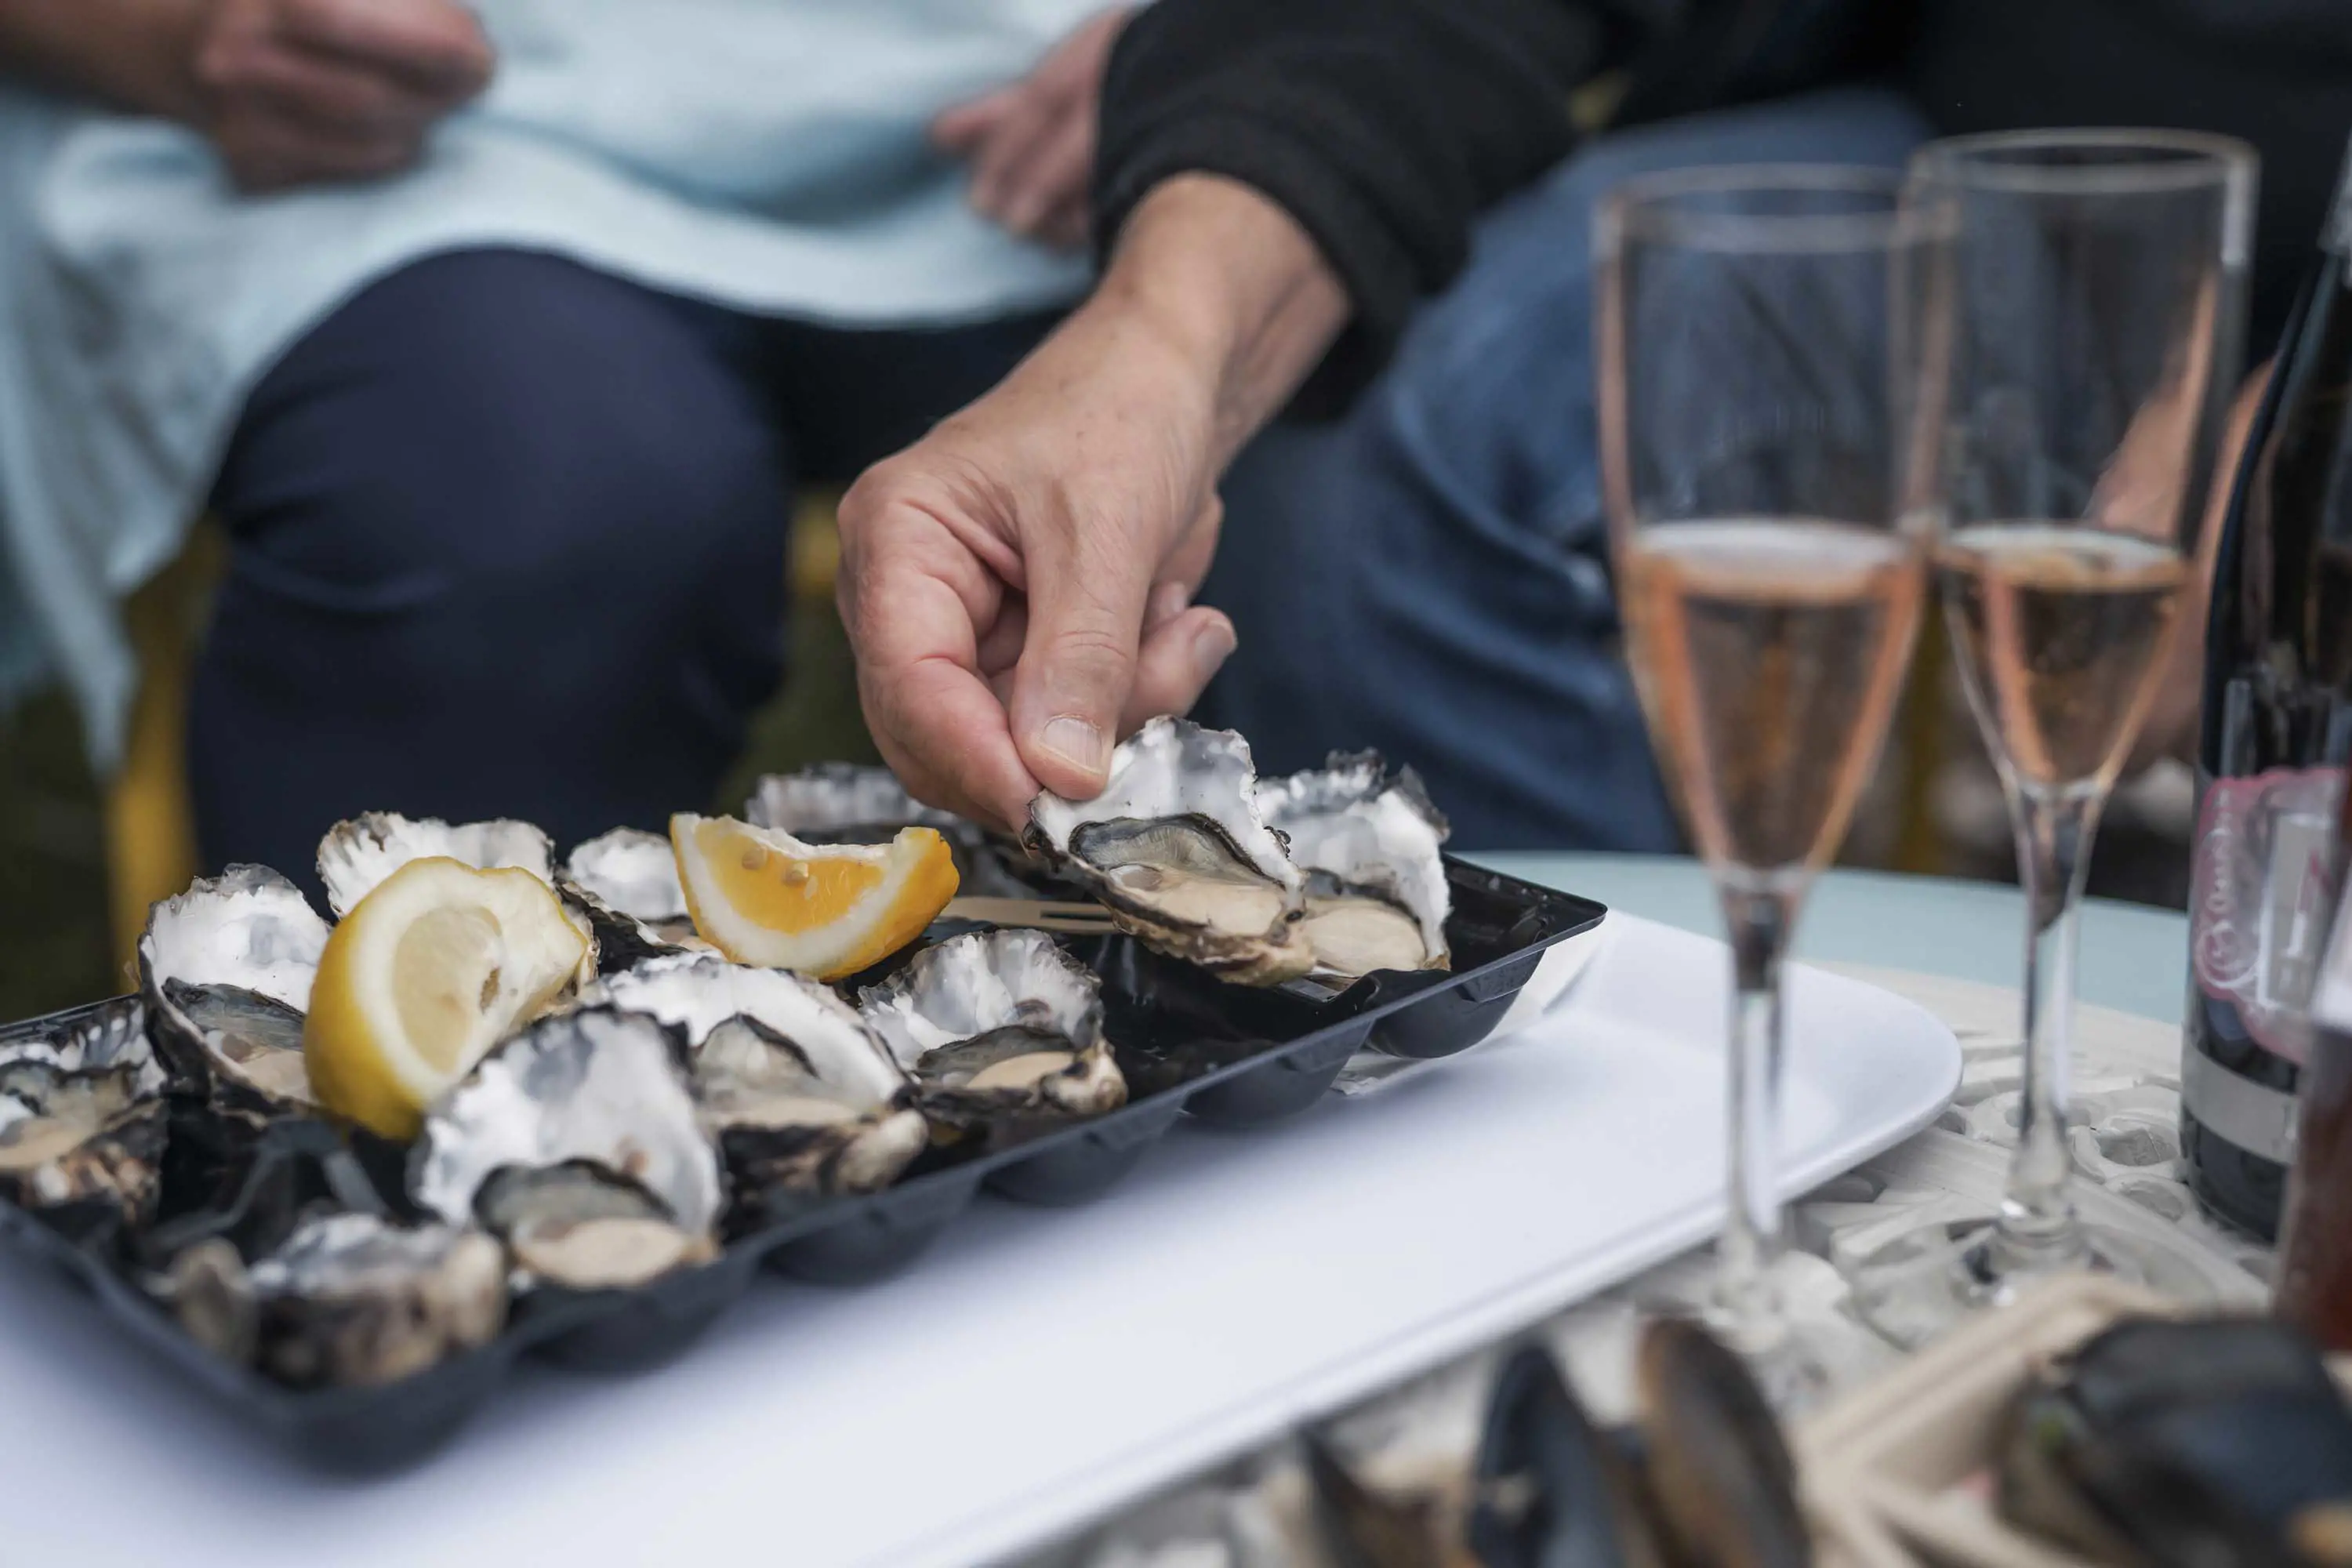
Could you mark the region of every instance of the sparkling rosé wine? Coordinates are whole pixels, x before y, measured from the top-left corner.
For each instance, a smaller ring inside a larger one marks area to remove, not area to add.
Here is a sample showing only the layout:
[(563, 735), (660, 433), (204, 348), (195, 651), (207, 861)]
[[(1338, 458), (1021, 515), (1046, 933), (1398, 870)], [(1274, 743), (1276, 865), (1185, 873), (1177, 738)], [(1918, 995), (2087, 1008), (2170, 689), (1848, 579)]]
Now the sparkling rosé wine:
[(1981, 724), (2021, 788), (2053, 794), (2111, 782), (2155, 689), (2189, 574), (2188, 563), (2172, 548), (2132, 536), (2057, 522), (2025, 521), (1969, 526), (1954, 532), (1937, 552), (1936, 565), (1965, 683)]
[(1633, 667), (1653, 735), (1699, 851), (1714, 866), (1766, 884), (1815, 868), (1833, 851), (1877, 754), (1902, 682), (1924, 595), (1925, 563), (1916, 542), (1884, 529), (1825, 521), (1727, 519), (1650, 525), (1633, 534), (1623, 555)]

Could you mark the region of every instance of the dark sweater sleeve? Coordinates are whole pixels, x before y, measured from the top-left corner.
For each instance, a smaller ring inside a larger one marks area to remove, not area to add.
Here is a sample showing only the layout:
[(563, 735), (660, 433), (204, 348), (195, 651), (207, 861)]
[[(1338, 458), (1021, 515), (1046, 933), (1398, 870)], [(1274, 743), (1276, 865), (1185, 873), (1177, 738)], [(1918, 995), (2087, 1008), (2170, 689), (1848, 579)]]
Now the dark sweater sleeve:
[(1441, 289), (1464, 264), (1475, 215), (1557, 161), (1570, 148), (1570, 90), (1622, 57), (1638, 29), (1619, 12), (1562, 0), (1156, 0), (1126, 28), (1107, 74), (1094, 196), (1098, 246), (1107, 250), (1133, 207), (1155, 184), (1187, 171), (1224, 174), (1256, 188), (1297, 217), (1340, 277), (1355, 305), (1351, 324), (1299, 396), (1297, 412), (1325, 413), (1344, 404), (1382, 364), (1418, 298)]

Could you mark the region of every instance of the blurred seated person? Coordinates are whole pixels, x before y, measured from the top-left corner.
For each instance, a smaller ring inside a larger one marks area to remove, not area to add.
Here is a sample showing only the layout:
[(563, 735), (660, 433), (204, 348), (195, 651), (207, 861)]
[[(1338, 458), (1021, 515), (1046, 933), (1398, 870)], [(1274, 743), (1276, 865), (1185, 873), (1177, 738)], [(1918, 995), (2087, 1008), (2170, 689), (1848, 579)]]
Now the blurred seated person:
[[(1675, 843), (1617, 641), (1596, 455), (1591, 258), (1595, 201), (1627, 176), (1699, 164), (1829, 162), (1896, 166), (1930, 136), (2053, 124), (2178, 125), (2245, 136), (2264, 157), (2251, 339), (2258, 359), (2276, 336), (2352, 130), (2352, 6), (2266, 0), (1160, 0), (1124, 30), (1107, 78), (1094, 213), (1107, 270), (1095, 293), (1005, 384), (862, 479), (844, 505), (844, 602), (870, 726), (895, 767), (935, 800), (1011, 819), (1040, 784), (1078, 797), (1098, 790), (1111, 742), (1148, 713), (1202, 699), (1202, 717), (1242, 728), (1270, 771), (1316, 764), (1328, 748), (1371, 745), (1422, 770), (1465, 847), (1657, 848)], [(2166, 742), (2194, 720), (2196, 637), (2179, 648)], [(1571, 102), (1622, 96), (1605, 134), (1580, 133)], [(1265, 426), (1284, 409), (1340, 417)], [(1200, 623), (1196, 596), (1233, 624)]]
[(173, 555), (189, 523), (209, 509), (231, 541), (228, 572), (194, 679), (190, 767), (205, 858), (262, 861), (307, 878), (320, 831), (359, 810), (538, 819), (560, 842), (704, 805), (782, 671), (788, 517), (802, 480), (854, 475), (993, 385), (1087, 284), (1085, 205), (1103, 58), (1124, 13), (1097, 0), (0, 0), (0, 677), (19, 689), (45, 659), (79, 695), (100, 763), (114, 754), (135, 675), (111, 603)]

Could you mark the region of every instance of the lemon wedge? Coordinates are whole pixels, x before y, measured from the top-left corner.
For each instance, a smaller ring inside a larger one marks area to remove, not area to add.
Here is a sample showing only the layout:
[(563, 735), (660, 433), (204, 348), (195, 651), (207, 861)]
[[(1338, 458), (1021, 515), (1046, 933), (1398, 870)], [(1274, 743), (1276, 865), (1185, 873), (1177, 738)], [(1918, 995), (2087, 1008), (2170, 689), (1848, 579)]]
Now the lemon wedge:
[(809, 845), (785, 833), (727, 818), (680, 814), (670, 820), (672, 843), (689, 912), (698, 933), (738, 963), (790, 970), (826, 982), (855, 974), (914, 941), (954, 896), (960, 882), (950, 845), (934, 828), (908, 826), (887, 845)]
[(392, 1139), (411, 1140), (419, 1129), (423, 1110), (471, 1068), (495, 1043), (550, 1006), (574, 979), (588, 952), (587, 941), (546, 882), (522, 868), (479, 870), (452, 858), (434, 857), (409, 861), (368, 892), (331, 932), (320, 960), (303, 1037), (303, 1057), (313, 1093), (323, 1107)]

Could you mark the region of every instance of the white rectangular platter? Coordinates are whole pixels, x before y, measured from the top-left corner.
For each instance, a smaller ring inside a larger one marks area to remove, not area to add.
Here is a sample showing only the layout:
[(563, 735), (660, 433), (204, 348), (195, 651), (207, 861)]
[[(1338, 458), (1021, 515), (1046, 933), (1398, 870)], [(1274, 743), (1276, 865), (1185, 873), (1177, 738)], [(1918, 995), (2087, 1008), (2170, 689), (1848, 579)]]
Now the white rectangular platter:
[[(1564, 1002), (1507, 1040), (1259, 1133), (1181, 1126), (1127, 1182), (1091, 1207), (1058, 1212), (987, 1202), (905, 1275), (877, 1286), (830, 1290), (777, 1281), (754, 1290), (688, 1357), (658, 1372), (613, 1380), (533, 1370), (439, 1455), (411, 1473), (360, 1483), (320, 1479), (218, 1414), (66, 1290), (15, 1258), (0, 1268), (0, 1441), (7, 1455), (0, 1563), (102, 1568), (326, 1568), (340, 1565), (939, 1564), (983, 1563), (1074, 1528), (1121, 1501), (1565, 1306), (1707, 1237), (1721, 1217), (1722, 1059), (1728, 961), (1721, 946), (1657, 925), (1615, 917), (1607, 944)], [(1791, 974), (1794, 1040), (1784, 1151), (1791, 1194), (1852, 1166), (1932, 1121), (1958, 1080), (1958, 1044), (1928, 1014), (1881, 990), (1801, 968)]]

